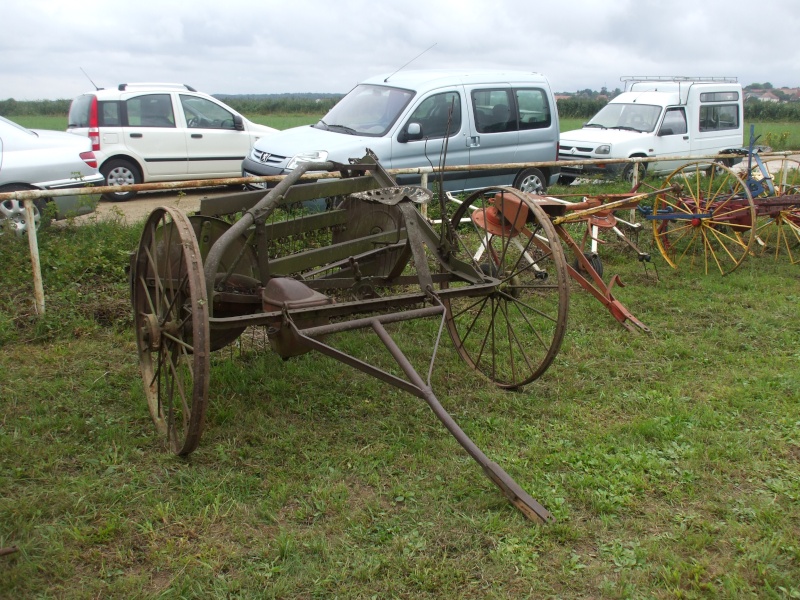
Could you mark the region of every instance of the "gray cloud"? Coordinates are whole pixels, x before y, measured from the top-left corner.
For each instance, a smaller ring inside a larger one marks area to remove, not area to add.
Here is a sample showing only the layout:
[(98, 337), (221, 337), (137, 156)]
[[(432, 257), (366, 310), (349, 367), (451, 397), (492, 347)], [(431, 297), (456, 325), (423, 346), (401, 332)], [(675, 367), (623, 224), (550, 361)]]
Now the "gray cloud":
[(303, 0), (292, 2), (194, 0), (191, 4), (174, 0), (83, 0), (4, 0), (0, 7), (0, 98), (51, 99), (74, 97), (91, 86), (79, 69), (83, 67), (97, 84), (106, 87), (129, 81), (181, 81), (211, 93), (345, 92), (363, 78), (398, 69), (433, 44), (437, 44), (411, 64), (419, 68), (494, 68), (536, 70), (547, 75), (556, 91), (621, 87), (621, 75), (695, 75), (736, 76), (743, 83), (770, 81), (777, 86), (800, 85), (800, 63), (790, 35), (800, 24), (800, 18), (780, 0), (764, 0), (756, 6), (749, 0), (673, 0), (669, 3), (655, 0), (576, 0), (542, 3), (525, 0), (405, 0), (402, 4), (383, 0)]

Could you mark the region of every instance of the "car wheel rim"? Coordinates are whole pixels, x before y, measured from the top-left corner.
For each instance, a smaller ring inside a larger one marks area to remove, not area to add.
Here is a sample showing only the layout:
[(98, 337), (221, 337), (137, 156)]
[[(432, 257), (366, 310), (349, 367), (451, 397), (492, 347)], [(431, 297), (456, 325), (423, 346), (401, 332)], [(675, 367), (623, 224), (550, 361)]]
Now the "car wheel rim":
[[(25, 220), (25, 209), (23, 203), (15, 199), (11, 199), (0, 203), (0, 222), (7, 220), (10, 224), (12, 229), (19, 235), (23, 235), (27, 230), (27, 226)], [(34, 219), (35, 227), (38, 228), (41, 216), (38, 208), (34, 205), (33, 209), (34, 213)]]
[(543, 186), (541, 181), (535, 176), (531, 176), (525, 179), (524, 179), (521, 186), (521, 190), (528, 193), (539, 193), (543, 190)]
[(130, 170), (118, 168), (110, 171), (107, 178), (107, 182), (109, 186), (128, 185), (133, 185), (135, 182), (132, 172)]

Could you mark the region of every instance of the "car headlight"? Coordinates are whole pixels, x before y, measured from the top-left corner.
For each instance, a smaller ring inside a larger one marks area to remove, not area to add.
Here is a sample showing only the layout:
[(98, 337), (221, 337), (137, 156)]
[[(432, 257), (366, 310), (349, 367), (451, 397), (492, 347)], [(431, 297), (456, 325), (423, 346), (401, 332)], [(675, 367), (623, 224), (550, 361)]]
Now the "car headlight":
[(595, 151), (596, 154), (601, 155), (606, 155), (610, 154), (611, 146), (609, 145), (602, 145), (598, 147), (597, 147)]
[(298, 154), (291, 158), (286, 168), (289, 170), (296, 168), (300, 163), (315, 162), (323, 162), (327, 160), (328, 152), (323, 150), (319, 150), (317, 151), (306, 152)]

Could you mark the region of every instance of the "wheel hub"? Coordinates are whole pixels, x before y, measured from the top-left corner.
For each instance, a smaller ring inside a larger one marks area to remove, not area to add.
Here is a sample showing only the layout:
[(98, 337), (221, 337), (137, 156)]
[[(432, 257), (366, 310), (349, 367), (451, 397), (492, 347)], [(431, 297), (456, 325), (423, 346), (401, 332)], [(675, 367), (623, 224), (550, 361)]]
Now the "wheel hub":
[(156, 315), (149, 313), (142, 316), (140, 328), (142, 338), (149, 351), (156, 351), (159, 349), (161, 341), (161, 328), (158, 323)]

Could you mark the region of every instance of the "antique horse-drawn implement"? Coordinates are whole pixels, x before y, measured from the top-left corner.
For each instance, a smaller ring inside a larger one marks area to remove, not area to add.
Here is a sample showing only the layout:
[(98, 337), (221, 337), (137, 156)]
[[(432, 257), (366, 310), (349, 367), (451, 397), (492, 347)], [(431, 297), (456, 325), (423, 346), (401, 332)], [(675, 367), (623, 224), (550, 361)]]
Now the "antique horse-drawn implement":
[(645, 211), (645, 218), (652, 221), (654, 239), (665, 260), (673, 267), (699, 267), (707, 273), (715, 269), (724, 275), (733, 271), (751, 254), (773, 254), (776, 258), (785, 252), (792, 264), (800, 260), (800, 162), (788, 157), (761, 158), (755, 149), (756, 139), (752, 125), (749, 147), (740, 152), (747, 155), (746, 171), (738, 173), (721, 163), (711, 167), (702, 162), (688, 164), (674, 171), (665, 181), (675, 188), (656, 197), (651, 210)]
[[(602, 266), (596, 252), (586, 252), (587, 240), (596, 240), (598, 228), (614, 230), (637, 254), (642, 261), (650, 258), (617, 230), (613, 211), (636, 207), (641, 200), (664, 192), (670, 188), (644, 193), (632, 193), (587, 197), (581, 202), (571, 202), (553, 197), (531, 194), (507, 187), (482, 189), (461, 201), (451, 196), (451, 200), (459, 205), (451, 221), (457, 223), (468, 223), (476, 231), (472, 239), (477, 240), (472, 258), (475, 263), (495, 262), (510, 248), (514, 248), (535, 272), (536, 268), (530, 249), (537, 248), (539, 252), (546, 252), (552, 242), (552, 238), (546, 238), (542, 232), (533, 232), (528, 226), (530, 204), (534, 204), (550, 218), (556, 235), (574, 256), (574, 262), (566, 266), (568, 275), (603, 305), (617, 321), (627, 329), (649, 332), (649, 328), (636, 318), (613, 293), (614, 285), (623, 286), (619, 277), (615, 274), (607, 285), (603, 279)], [(565, 226), (573, 223), (586, 223), (587, 233), (579, 243)]]
[[(529, 235), (521, 241), (502, 226), (494, 236), (493, 251), (485, 260), (474, 259), (475, 232), (460, 226), (461, 213), (443, 221), (438, 231), (417, 211), (416, 203), (430, 199), (428, 189), (398, 186), (370, 154), (350, 164), (323, 163), (302, 165), (269, 191), (247, 192), (202, 201), (200, 214), (190, 217), (173, 208), (159, 208), (148, 217), (132, 267), (132, 295), (140, 363), (150, 414), (173, 451), (184, 456), (196, 449), (203, 431), (210, 376), (210, 353), (235, 341), (248, 327), (265, 327), (272, 349), (285, 359), (313, 349), (424, 399), (438, 418), (487, 475), (528, 518), (545, 523), (553, 517), (477, 447), (439, 403), (429, 385), (439, 339), (432, 340), (428, 382), (420, 376), (389, 333), (393, 323), (425, 318), (440, 318), (439, 335), (446, 326), (458, 352), (470, 366), (501, 387), (515, 389), (542, 375), (557, 354), (566, 328), (568, 301), (567, 263), (550, 218), (528, 195), (514, 196), (515, 216), (493, 190), (492, 202)], [(382, 370), (333, 346), (337, 333), (360, 329), (373, 330), (405, 377)], [(334, 171), (340, 177), (302, 184), (299, 179), (308, 171)], [(304, 202), (324, 200), (328, 210), (311, 214), (302, 208)], [(232, 223), (218, 216), (235, 215)]]

